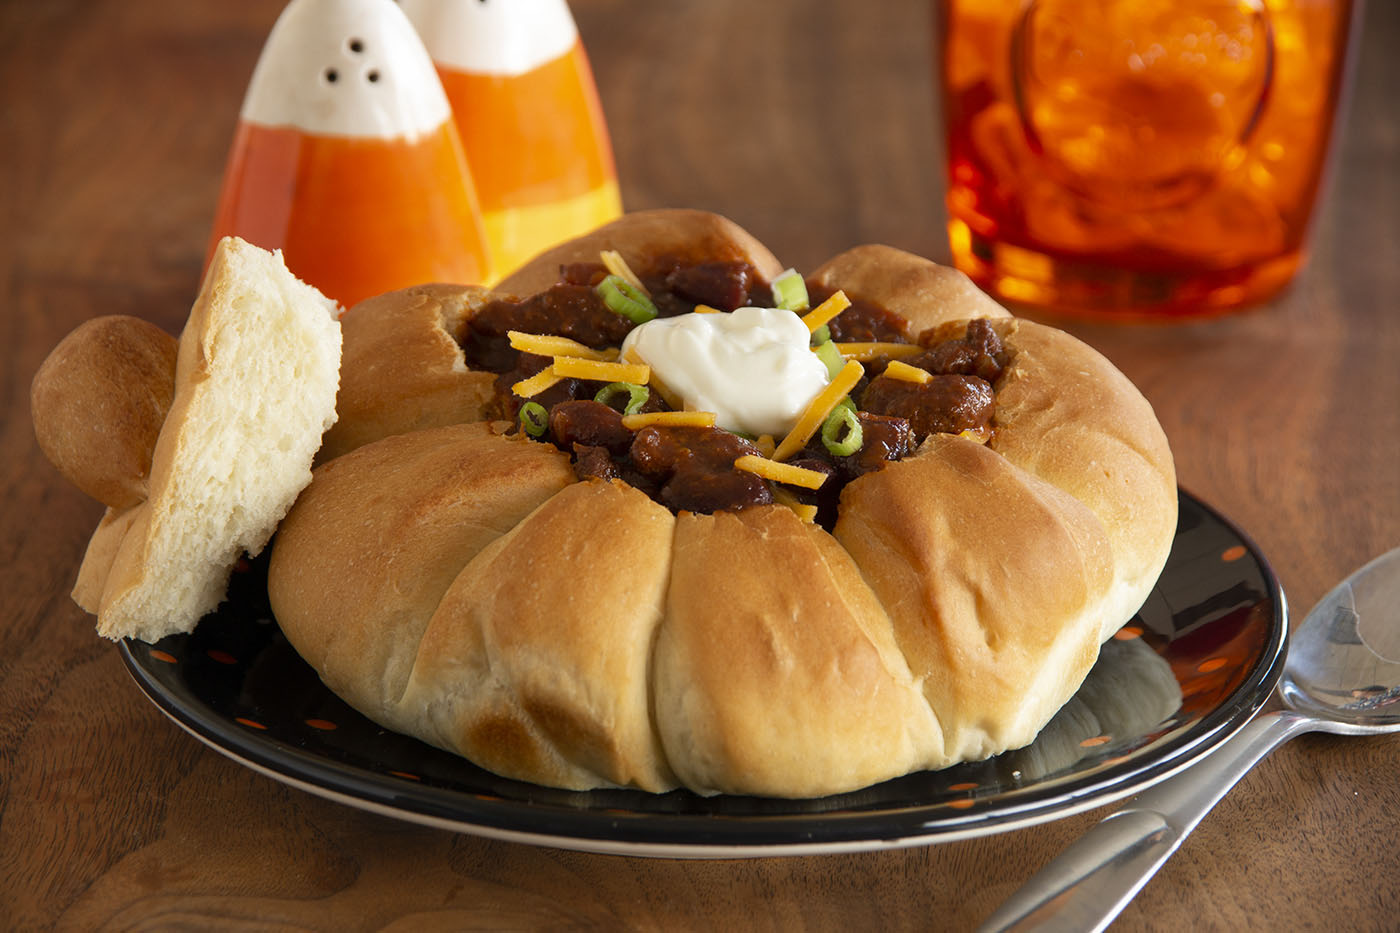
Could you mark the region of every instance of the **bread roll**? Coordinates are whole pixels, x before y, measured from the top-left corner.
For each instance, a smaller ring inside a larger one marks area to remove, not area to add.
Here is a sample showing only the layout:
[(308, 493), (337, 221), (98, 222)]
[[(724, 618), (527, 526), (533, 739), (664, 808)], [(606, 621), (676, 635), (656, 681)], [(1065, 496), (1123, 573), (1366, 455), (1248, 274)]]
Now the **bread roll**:
[[(501, 433), (506, 425), (467, 424), (384, 437), (320, 467), (279, 533), (268, 577), (274, 610), (289, 639), (334, 690), (377, 721), (448, 749), (504, 776), (574, 789), (615, 786), (796, 797), (841, 793), (909, 772), (991, 755), (1027, 744), (1080, 685), (1105, 638), (1133, 614), (1156, 580), (1175, 531), (1176, 489), (1170, 451), (1148, 403), (1104, 358), (1066, 334), (1014, 318), (953, 271), (889, 247), (865, 246), (843, 253), (818, 269), (816, 282), (904, 315), (914, 334), (933, 328), (957, 336), (972, 318), (989, 318), (1006, 351), (989, 442), (932, 433), (915, 452), (846, 484), (830, 532), (772, 504), (713, 514), (672, 513), (636, 488), (596, 478), (576, 482), (566, 452)], [(501, 294), (524, 294), (555, 282), (560, 264), (596, 260), (599, 249), (618, 249), (634, 268), (677, 253), (692, 260), (743, 255), (769, 277), (782, 267), (729, 221), (690, 212), (650, 212), (630, 216), (541, 255), (497, 288)], [(407, 424), (419, 411), (389, 367), (374, 369), (369, 341), (354, 376), (384, 398), (383, 423)], [(422, 332), (383, 340), (382, 347), (444, 345), (438, 312), (402, 311), (419, 299), (401, 294), (390, 299)]]
[(594, 481), (569, 485), (480, 552), (465, 566), (433, 613), (417, 652), (409, 687), (398, 709), (409, 730), (506, 776), (581, 789), (605, 782), (663, 792), (677, 783), (659, 750), (651, 712), (649, 666), (657, 626), (663, 617), (675, 518), (637, 489), (615, 482)]
[(152, 452), (174, 395), (177, 341), (154, 324), (129, 316), (107, 316), (89, 320), (67, 335), (44, 360), (31, 385), (31, 409), (37, 441), (47, 457), (72, 484), (104, 504), (119, 511), (133, 506), (147, 498)]
[(372, 441), (408, 431), (483, 419), (493, 395), (494, 374), (468, 370), (459, 342), (467, 320), (486, 299), (487, 291), (476, 286), (427, 285), (406, 288), (362, 301), (341, 316), (344, 339), (342, 379), (337, 399), (338, 422), (326, 433), (317, 461), (324, 462)]
[(1104, 530), (1085, 505), (973, 441), (951, 435), (933, 435), (914, 456), (857, 479), (846, 488), (834, 536), (855, 563), (890, 616), (897, 641), (942, 728), (943, 765), (981, 758), (1026, 744), (1072, 694), (1094, 663), (1114, 578), (1112, 556)]
[(677, 520), (666, 615), (658, 636), (654, 661), (655, 707), (665, 758), (687, 786), (702, 793), (726, 792), (806, 798), (861, 787), (896, 774), (947, 764), (941, 724), (920, 692), (920, 673), (911, 670), (900, 650), (890, 617), (852, 560), (824, 529), (802, 522), (783, 506), (708, 515), (683, 514)]
[(1100, 637), (1106, 638), (1139, 608), (1165, 565), (1176, 529), (1177, 499), (1174, 465), (1168, 443), (1151, 407), (1135, 386), (1102, 355), (1064, 332), (1029, 321), (1014, 319), (995, 325), (1014, 360), (997, 387), (996, 427), (990, 448), (1007, 461), (1063, 490), (1087, 506), (1103, 526), (1114, 554), (1115, 582)]
[[(476, 423), (395, 435), (317, 468), (314, 480), (281, 527), (269, 568), (269, 597), (283, 630), (332, 689), (372, 719), (398, 722), (396, 709), (411, 672), (420, 639), (445, 590), (478, 551), (517, 524), (527, 513), (574, 481), (567, 456), (549, 446), (499, 435), (504, 426)], [(345, 531), (327, 540), (322, 533), (332, 527)]]
[(939, 265), (916, 255), (884, 245), (872, 244), (855, 247), (835, 256), (814, 270), (810, 278), (825, 288), (844, 290), (849, 296), (894, 310), (909, 322), (912, 335), (946, 323), (977, 318), (1000, 319), (1012, 316), (977, 287), (959, 270)]

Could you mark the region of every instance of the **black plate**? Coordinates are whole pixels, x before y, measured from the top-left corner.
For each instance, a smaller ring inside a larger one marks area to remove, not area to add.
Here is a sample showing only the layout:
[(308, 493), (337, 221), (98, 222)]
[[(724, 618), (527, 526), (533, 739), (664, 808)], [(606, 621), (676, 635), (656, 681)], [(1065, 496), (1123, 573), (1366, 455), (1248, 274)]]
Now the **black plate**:
[(290, 647), (271, 618), (261, 563), (235, 574), (228, 601), (189, 635), (171, 636), (154, 645), (124, 641), (120, 651), (134, 678), (151, 700), (178, 724), (223, 754), (278, 780), (322, 796), (399, 818), (486, 836), (606, 853), (682, 857), (729, 857), (877, 849), (960, 839), (1042, 822), (1127, 796), (1175, 772), (1231, 735), (1259, 710), (1281, 673), (1287, 629), (1285, 598), (1271, 570), (1254, 545), (1228, 521), (1188, 494), (1181, 493), (1179, 527), (1165, 571), (1137, 617), (1107, 644), (1083, 687), (1030, 746), (984, 761), (905, 776), (850, 794), (796, 801), (730, 796), (702, 797), (681, 790), (661, 795), (623, 790), (568, 792), (500, 778), (436, 748), (380, 728), (337, 699)]

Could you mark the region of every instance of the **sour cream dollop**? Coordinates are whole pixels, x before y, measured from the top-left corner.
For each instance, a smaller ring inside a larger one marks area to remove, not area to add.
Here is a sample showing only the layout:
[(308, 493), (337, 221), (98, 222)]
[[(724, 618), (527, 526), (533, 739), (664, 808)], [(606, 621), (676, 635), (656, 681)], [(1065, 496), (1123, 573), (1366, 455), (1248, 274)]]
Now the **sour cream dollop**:
[(651, 367), (654, 374), (694, 410), (715, 412), (717, 427), (753, 435), (770, 434), (779, 439), (788, 432), (813, 398), (830, 382), (827, 368), (810, 349), (810, 331), (794, 312), (782, 309), (747, 307), (728, 313), (696, 313), (652, 320), (633, 329), (624, 340), (622, 354), (632, 351)]

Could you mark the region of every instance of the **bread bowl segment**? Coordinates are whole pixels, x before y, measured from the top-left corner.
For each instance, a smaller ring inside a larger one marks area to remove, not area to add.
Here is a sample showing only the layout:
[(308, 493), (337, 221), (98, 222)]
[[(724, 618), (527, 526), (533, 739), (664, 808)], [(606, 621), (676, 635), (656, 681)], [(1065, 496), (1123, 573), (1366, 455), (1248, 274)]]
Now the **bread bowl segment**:
[(566, 455), (551, 447), (497, 434), (500, 425), (473, 423), (396, 435), (371, 444), (317, 468), (312, 481), (280, 528), (269, 565), (268, 586), (273, 611), (288, 639), (333, 691), (374, 720), (400, 729), (397, 704), (409, 678), (419, 642), (446, 589), (464, 566), (487, 544), (508, 531), (537, 506), (575, 480)]
[(493, 394), (494, 375), (468, 369), (459, 341), (467, 319), (487, 299), (485, 288), (429, 283), (399, 290), (361, 301), (340, 316), (344, 339), (341, 383), (336, 402), (339, 420), (326, 434), (316, 460), (323, 463), (357, 447), (388, 436), (421, 429), (484, 419)]
[(652, 724), (649, 671), (655, 631), (661, 619), (671, 560), (674, 515), (639, 491), (622, 483), (593, 480), (567, 487), (478, 554), (453, 581), (419, 645), (411, 679), (401, 705), (403, 720), (414, 720), (412, 731), (501, 775), (575, 789), (612, 785), (662, 792), (676, 786)]
[(555, 283), (561, 266), (581, 262), (596, 262), (602, 250), (616, 251), (639, 271), (648, 267), (651, 260), (667, 257), (688, 263), (732, 260), (748, 262), (769, 282), (785, 269), (767, 248), (741, 227), (724, 217), (704, 211), (680, 209), (658, 209), (630, 213), (591, 232), (544, 251), (499, 282), (493, 290), (494, 295), (524, 297), (542, 291)]
[(981, 290), (961, 271), (937, 264), (920, 256), (885, 245), (868, 244), (855, 247), (833, 257), (814, 270), (810, 279), (829, 290), (841, 289), (853, 300), (868, 301), (892, 310), (909, 321), (911, 336), (916, 336), (923, 330), (949, 322), (981, 318), (999, 319), (1011, 317), (1009, 313)]
[(771, 506), (705, 515), (682, 513), (677, 523), (666, 616), (657, 638), (654, 668), (656, 722), (671, 765), (685, 786), (700, 791), (811, 798), (856, 788), (914, 770), (947, 764), (940, 728), (900, 651), (888, 616), (850, 558), (825, 530), (797, 519), (789, 509)]
[(1095, 516), (1076, 499), (1020, 469), (978, 443), (956, 436), (931, 435), (915, 455), (850, 483), (845, 490), (834, 533), (891, 617), (897, 642), (943, 730), (944, 763), (981, 758), (1026, 744), (1076, 689), (1095, 661), (1113, 579), (1112, 557), (1105, 532)]
[(1140, 607), (1165, 566), (1178, 520), (1175, 468), (1167, 440), (1149, 403), (1131, 381), (1097, 351), (1062, 331), (1028, 321), (1014, 319), (996, 324), (1011, 355), (1011, 363), (998, 385), (995, 431), (989, 447), (1010, 463), (1072, 495), (1087, 506), (1102, 523), (1114, 554), (1114, 585), (1100, 637), (1107, 638)]

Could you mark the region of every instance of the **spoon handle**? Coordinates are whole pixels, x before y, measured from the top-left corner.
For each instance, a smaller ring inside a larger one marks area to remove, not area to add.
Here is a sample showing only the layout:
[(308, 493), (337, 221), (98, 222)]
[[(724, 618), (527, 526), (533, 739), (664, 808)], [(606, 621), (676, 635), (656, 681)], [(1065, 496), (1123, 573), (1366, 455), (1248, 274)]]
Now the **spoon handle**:
[(1136, 797), (1123, 808), (1105, 818), (1032, 877), (978, 928), (982, 931), (1026, 930), (1102, 931), (1109, 924), (1179, 846), (1211, 808), (1263, 757), (1283, 742), (1316, 726), (1316, 721), (1288, 710), (1259, 716), (1201, 760)]

